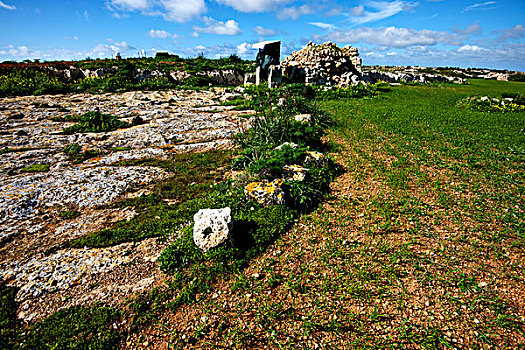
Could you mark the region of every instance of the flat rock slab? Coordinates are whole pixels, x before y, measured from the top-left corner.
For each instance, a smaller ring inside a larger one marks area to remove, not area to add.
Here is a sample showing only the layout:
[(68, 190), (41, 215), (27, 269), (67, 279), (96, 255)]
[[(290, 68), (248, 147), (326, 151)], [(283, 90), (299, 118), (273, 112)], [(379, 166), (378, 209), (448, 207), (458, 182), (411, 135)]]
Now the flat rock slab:
[[(136, 91), (123, 93), (47, 95), (0, 98), (0, 149), (10, 148), (11, 152), (0, 154), (0, 280), (20, 288), (16, 298), (20, 301), (19, 317), (29, 322), (39, 319), (63, 307), (100, 301), (114, 305), (137, 292), (162, 283), (163, 277), (155, 261), (167, 243), (156, 238), (102, 249), (70, 249), (63, 243), (109, 226), (119, 220), (129, 220), (136, 214), (131, 208), (117, 209), (99, 208), (118, 199), (146, 194), (153, 183), (170, 175), (165, 170), (154, 167), (117, 165), (122, 161), (149, 158), (167, 158), (174, 154), (232, 148), (234, 135), (248, 127), (250, 111), (236, 111), (231, 106), (221, 106), (219, 102), (226, 92), (221, 88), (207, 91), (174, 90), (149, 92)], [(66, 116), (81, 114), (95, 110), (114, 115), (127, 123), (139, 116), (145, 123), (129, 128), (100, 133), (62, 134), (62, 130), (75, 123), (62, 121)], [(74, 165), (63, 151), (70, 144), (79, 144), (84, 152), (90, 149), (99, 151), (99, 156)], [(36, 164), (49, 164), (49, 170), (41, 173), (23, 173), (22, 168)], [(60, 212), (73, 209), (80, 212), (80, 216), (73, 219), (58, 219)]]

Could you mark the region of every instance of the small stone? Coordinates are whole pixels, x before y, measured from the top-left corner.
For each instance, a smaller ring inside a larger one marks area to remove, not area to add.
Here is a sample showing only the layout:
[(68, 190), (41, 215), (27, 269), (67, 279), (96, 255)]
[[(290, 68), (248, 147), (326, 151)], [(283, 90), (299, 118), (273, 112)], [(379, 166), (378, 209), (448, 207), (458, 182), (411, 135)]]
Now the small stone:
[(193, 238), (196, 245), (204, 252), (225, 242), (228, 238), (230, 233), (232, 220), (230, 207), (219, 209), (200, 209), (194, 216)]
[(310, 118), (312, 118), (311, 114), (299, 114), (294, 116), (294, 120), (301, 123), (310, 123), (312, 119)]

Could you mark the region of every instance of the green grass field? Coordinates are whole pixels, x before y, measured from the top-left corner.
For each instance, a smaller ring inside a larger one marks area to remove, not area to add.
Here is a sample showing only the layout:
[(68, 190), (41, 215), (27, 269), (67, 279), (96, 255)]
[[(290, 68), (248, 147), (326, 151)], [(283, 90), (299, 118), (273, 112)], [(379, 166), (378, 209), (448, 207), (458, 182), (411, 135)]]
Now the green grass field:
[(499, 97), (505, 93), (525, 93), (525, 84), (475, 80), (466, 86), (444, 85), (396, 87), (376, 98), (328, 101), (323, 106), (334, 115), (338, 123), (329, 137), (336, 158), (347, 171), (332, 185), (333, 195), (314, 212), (301, 218), (294, 227), (242, 273), (228, 281), (212, 287), (209, 294), (193, 304), (161, 317), (157, 324), (130, 339), (158, 342), (167, 341), (175, 348), (253, 348), (312, 349), (385, 348), (389, 349), (428, 348), (517, 349), (525, 345), (524, 214), (524, 161), (525, 114), (473, 112), (459, 109), (456, 104), (461, 98), (478, 94)]
[[(331, 185), (331, 194), (319, 207), (297, 219), (289, 232), (279, 237), (266, 249), (245, 260), (247, 267), (227, 268), (235, 258), (226, 256), (210, 269), (210, 261), (195, 266), (187, 276), (181, 272), (167, 278), (169, 293), (160, 288), (136, 298), (121, 312), (96, 308), (78, 308), (29, 329), (26, 348), (43, 341), (48, 325), (60, 318), (84, 314), (93, 321), (81, 329), (86, 340), (120, 316), (135, 326), (105, 334), (102, 344), (90, 343), (89, 348), (112, 348), (117, 340), (122, 340), (121, 348), (218, 349), (224, 348), (255, 349), (516, 349), (525, 348), (524, 210), (525, 112), (478, 112), (465, 109), (456, 103), (470, 95), (498, 97), (525, 93), (525, 83), (472, 80), (469, 85), (396, 86), (374, 98), (354, 98), (323, 101), (320, 107), (332, 114), (336, 123), (325, 140), (338, 164), (346, 170)], [(183, 204), (211, 191), (209, 187), (224, 170), (231, 156), (223, 151), (195, 156), (180, 156), (169, 161), (147, 160), (128, 162), (119, 165), (157, 165), (174, 174), (156, 185), (151, 195), (137, 200), (115, 203), (114, 207), (133, 205), (140, 212), (136, 219), (71, 242), (75, 246), (103, 246), (144, 238), (134, 235), (137, 227), (146, 227), (154, 236), (175, 230), (183, 220), (180, 212), (160, 200), (167, 197)], [(15, 346), (17, 324), (12, 309), (13, 289), (2, 288), (0, 343)], [(66, 349), (69, 334), (61, 328), (48, 336), (60, 338)], [(150, 224), (157, 215), (163, 224)], [(195, 184), (188, 188), (188, 175)]]

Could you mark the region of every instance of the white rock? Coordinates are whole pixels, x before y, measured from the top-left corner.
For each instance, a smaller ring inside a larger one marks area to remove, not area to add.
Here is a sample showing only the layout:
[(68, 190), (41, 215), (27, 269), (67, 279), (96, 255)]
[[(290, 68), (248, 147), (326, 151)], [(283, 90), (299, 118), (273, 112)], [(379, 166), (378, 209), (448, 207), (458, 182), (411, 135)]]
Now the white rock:
[(231, 209), (228, 207), (220, 209), (200, 209), (194, 216), (193, 238), (196, 245), (204, 252), (223, 243), (228, 239), (231, 227), (232, 220), (231, 215)]

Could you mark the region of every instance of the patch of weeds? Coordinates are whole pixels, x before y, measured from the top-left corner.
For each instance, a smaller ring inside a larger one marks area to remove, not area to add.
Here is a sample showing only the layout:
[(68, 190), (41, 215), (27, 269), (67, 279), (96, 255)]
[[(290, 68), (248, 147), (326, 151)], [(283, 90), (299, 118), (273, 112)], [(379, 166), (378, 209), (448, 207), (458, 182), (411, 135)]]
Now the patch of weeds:
[(50, 165), (48, 164), (34, 164), (25, 167), (20, 170), (20, 172), (25, 173), (45, 172), (49, 171), (50, 167)]
[(91, 150), (89, 149), (83, 152), (82, 151), (82, 147), (78, 144), (74, 143), (67, 146), (63, 149), (63, 151), (75, 165), (83, 162), (88, 159), (100, 156), (102, 153), (97, 150)]
[(17, 289), (12, 287), (5, 286), (4, 284), (0, 284), (0, 348), (5, 349), (12, 349), (16, 341), (18, 325), (17, 312), (17, 304), (15, 300)]
[(133, 150), (133, 147), (113, 147), (109, 149), (112, 151), (124, 151)]
[(80, 216), (80, 212), (75, 210), (70, 210), (72, 211), (67, 210), (60, 213), (60, 217), (65, 220), (69, 220), (74, 219)]
[(258, 174), (263, 178), (272, 177), (281, 177), (283, 170), (283, 166), (293, 164), (298, 164), (303, 162), (306, 154), (307, 148), (293, 148), (287, 145), (286, 145), (278, 149), (273, 149), (265, 151), (261, 154), (251, 148), (244, 149), (239, 152), (241, 156), (233, 160), (233, 167), (236, 169), (244, 169), (246, 168), (253, 173)]
[(118, 119), (116, 116), (108, 114), (104, 114), (97, 111), (91, 111), (93, 112), (88, 112), (80, 116), (78, 123), (62, 130), (64, 134), (84, 133), (91, 132), (104, 132), (113, 131), (122, 128), (127, 128), (134, 125), (131, 123), (127, 123)]
[(120, 315), (118, 311), (114, 309), (95, 305), (91, 307), (75, 306), (59, 311), (47, 318), (31, 326), (20, 340), (20, 349), (109, 349), (116, 348), (120, 340), (120, 334), (115, 328), (115, 324), (120, 321)]
[(9, 153), (25, 152), (27, 151), (36, 150), (40, 148), (33, 148), (29, 147), (23, 148), (9, 148), (7, 147), (0, 150), (0, 155), (6, 154)]

